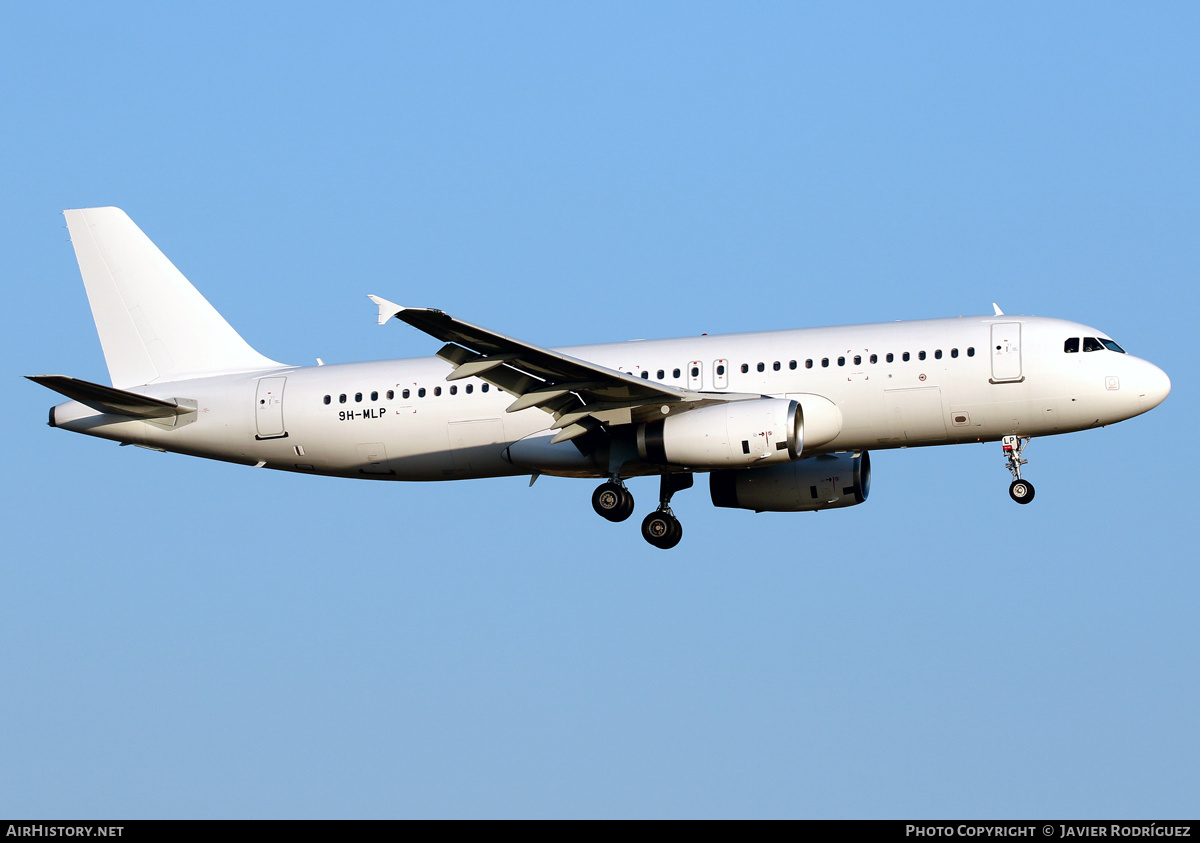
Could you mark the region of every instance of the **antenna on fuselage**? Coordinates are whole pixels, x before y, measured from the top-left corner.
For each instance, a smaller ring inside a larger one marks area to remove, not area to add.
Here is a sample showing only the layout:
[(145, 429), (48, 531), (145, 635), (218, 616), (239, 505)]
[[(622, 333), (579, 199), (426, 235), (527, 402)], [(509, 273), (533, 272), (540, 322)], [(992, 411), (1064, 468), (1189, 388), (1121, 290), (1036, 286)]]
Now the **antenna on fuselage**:
[(1001, 316), (1005, 315), (999, 306), (993, 301), (994, 315), (997, 316)]

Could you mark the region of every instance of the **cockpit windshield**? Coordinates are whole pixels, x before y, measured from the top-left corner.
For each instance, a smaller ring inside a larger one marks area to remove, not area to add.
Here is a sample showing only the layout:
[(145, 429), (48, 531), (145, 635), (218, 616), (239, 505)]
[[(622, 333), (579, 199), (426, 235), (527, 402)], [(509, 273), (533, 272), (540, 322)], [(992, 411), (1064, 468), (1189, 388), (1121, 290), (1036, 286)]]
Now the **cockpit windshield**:
[[(1093, 352), (1107, 349), (1122, 354), (1127, 353), (1117, 343), (1110, 339), (1091, 337), (1082, 337), (1082, 352)], [(1079, 337), (1065, 339), (1064, 348), (1064, 353), (1076, 353), (1080, 351), (1081, 341)]]

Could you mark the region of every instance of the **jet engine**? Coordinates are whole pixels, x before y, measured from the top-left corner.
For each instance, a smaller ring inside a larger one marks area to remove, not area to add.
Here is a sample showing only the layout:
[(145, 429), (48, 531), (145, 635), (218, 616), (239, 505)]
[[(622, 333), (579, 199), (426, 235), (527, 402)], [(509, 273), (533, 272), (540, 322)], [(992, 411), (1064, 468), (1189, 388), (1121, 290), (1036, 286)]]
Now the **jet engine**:
[(791, 463), (739, 470), (719, 470), (710, 473), (710, 492), (714, 506), (777, 512), (811, 511), (851, 506), (865, 501), (868, 496), (871, 476), (868, 451), (850, 453), (837, 453), (812, 457)]
[(799, 458), (803, 447), (803, 414), (799, 404), (794, 400), (765, 398), (711, 405), (639, 425), (637, 431), (637, 444), (640, 457), (650, 462), (701, 468), (718, 468), (786, 463)]

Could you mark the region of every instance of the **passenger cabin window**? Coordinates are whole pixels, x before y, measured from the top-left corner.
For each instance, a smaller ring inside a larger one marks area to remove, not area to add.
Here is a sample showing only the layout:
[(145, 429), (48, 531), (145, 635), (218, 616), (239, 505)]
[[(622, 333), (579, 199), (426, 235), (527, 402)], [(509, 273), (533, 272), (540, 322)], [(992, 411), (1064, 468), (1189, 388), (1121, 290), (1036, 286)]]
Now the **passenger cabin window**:
[(323, 400), (324, 404), (329, 405), (331, 402), (331, 396), (329, 395), (325, 395)]
[(967, 355), (968, 357), (972, 357), (975, 355), (975, 351), (974, 347), (968, 347), (967, 351)]
[(1100, 338), (1100, 340), (1104, 345), (1108, 349), (1118, 353), (1126, 353), (1122, 347), (1110, 339)]
[(402, 398), (407, 399), (411, 398), (410, 397), (410, 390), (405, 388), (402, 392)]
[(878, 354), (871, 354), (868, 361), (872, 364), (877, 364), (878, 360)]
[(790, 360), (789, 363), (789, 370), (793, 370), (797, 369), (797, 361), (795, 360)]
[(343, 404), (347, 402), (347, 395), (342, 393), (339, 397), (339, 403), (343, 403)]
[(489, 391), (489, 384), (485, 383), (481, 385), (481, 391), (485, 393)]
[(692, 367), (691, 372), (691, 377), (695, 378), (699, 377), (700, 371), (698, 367)]
[(764, 372), (765, 370), (765, 365), (763, 362), (759, 362), (756, 367), (758, 372)]
[(861, 365), (862, 361), (862, 359), (861, 355), (855, 355), (854, 360), (854, 365), (856, 366)]
[(363, 397), (362, 393), (356, 393), (355, 396), (355, 401), (357, 402), (361, 402), (363, 398)]
[(660, 369), (657, 372), (656, 378), (659, 380), (663, 380), (665, 377), (665, 371)]
[(442, 388), (439, 386), (434, 388), (434, 395), (435, 397), (439, 397), (441, 396)]
[(467, 394), (472, 394), (473, 392), (473, 385), (471, 384), (467, 384), (465, 388), (466, 395)]
[(828, 367), (829, 365), (829, 358), (823, 358), (821, 363), (822, 367)]
[(811, 359), (806, 359), (805, 366), (808, 370), (809, 369), (813, 368), (813, 360)]
[(906, 351), (902, 354), (902, 360), (907, 363), (910, 359), (910, 353)]
[(959, 354), (958, 349), (956, 348), (952, 348), (951, 351), (951, 357), (953, 358), (957, 358)]
[(918, 359), (922, 361), (926, 359), (926, 353), (924, 350), (920, 350), (918, 354)]
[(942, 354), (942, 350), (938, 348), (935, 352), (935, 358), (937, 359), (941, 359), (943, 355)]
[[(681, 371), (678, 367), (673, 370), (673, 378), (678, 379), (681, 375)], [(744, 372), (746, 367), (743, 367)]]
[(844, 366), (845, 364), (845, 358), (844, 356), (840, 356), (837, 361), (838, 366)]
[(744, 373), (748, 373), (749, 369), (749, 368), (748, 364), (742, 364), (741, 367), (741, 372)]
[(376, 391), (372, 391), (370, 397), (371, 397), (371, 401), (378, 401), (378, 392)]
[(426, 389), (422, 387), (418, 389), (418, 397), (423, 398), (426, 396)]
[(717, 376), (724, 376), (726, 372), (726, 369), (724, 365), (718, 365), (716, 368), (716, 372)]
[(886, 362), (890, 363), (894, 362), (894, 354), (889, 352), (886, 356)]
[(394, 399), (394, 391), (392, 390), (388, 390), (386, 394), (387, 395), (387, 399), (390, 400)]
[(773, 366), (773, 370), (776, 371), (780, 371), (781, 367), (781, 365), (780, 361), (774, 361)]
[(647, 380), (649, 379), (649, 371), (647, 370), (643, 370), (641, 374), (642, 379)]
[(1083, 352), (1090, 352), (1102, 350), (1105, 348), (1104, 347), (1099, 340), (1093, 337), (1083, 337)]
[(457, 393), (457, 385), (452, 385), (449, 389), (450, 394), (452, 395), (456, 395)]

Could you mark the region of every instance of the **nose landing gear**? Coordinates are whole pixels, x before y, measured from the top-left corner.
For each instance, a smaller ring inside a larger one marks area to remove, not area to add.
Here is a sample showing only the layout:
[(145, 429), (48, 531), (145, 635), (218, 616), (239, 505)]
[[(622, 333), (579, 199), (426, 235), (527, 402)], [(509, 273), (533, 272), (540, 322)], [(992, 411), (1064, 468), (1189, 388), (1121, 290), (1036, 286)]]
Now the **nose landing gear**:
[(1034, 498), (1035, 490), (1033, 484), (1021, 478), (1021, 466), (1029, 462), (1021, 456), (1023, 451), (1030, 441), (1030, 437), (1020, 437), (1015, 435), (1003, 436), (1002, 443), (1008, 469), (1014, 478), (1009, 488), (1010, 497), (1019, 504), (1029, 504)]
[(1033, 485), (1025, 480), (1015, 480), (1010, 484), (1009, 493), (1011, 498), (1018, 503), (1023, 504), (1027, 504), (1033, 500), (1035, 492)]

